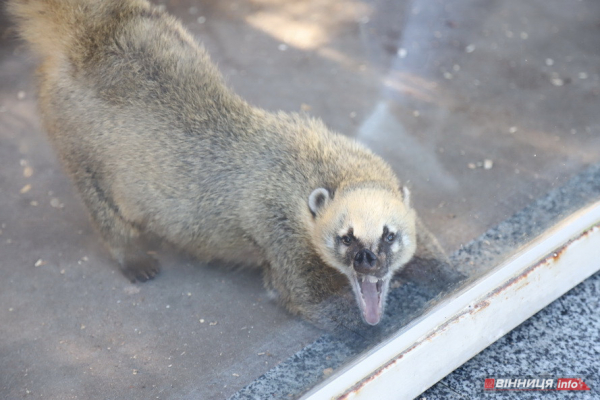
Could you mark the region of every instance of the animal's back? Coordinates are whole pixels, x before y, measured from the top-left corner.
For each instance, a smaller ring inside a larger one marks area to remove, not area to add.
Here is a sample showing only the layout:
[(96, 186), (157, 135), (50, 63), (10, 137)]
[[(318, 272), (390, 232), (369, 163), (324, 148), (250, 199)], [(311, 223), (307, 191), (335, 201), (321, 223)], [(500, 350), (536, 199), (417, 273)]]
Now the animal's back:
[[(247, 111), (248, 106), (224, 85), (221, 76), (202, 47), (195, 42), (178, 21), (142, 0), (115, 1), (73, 0), (14, 0), (7, 3), (8, 10), (16, 17), (21, 34), (42, 57), (42, 90), (52, 87), (84, 91), (116, 109), (144, 114), (169, 123), (171, 127), (192, 130), (195, 123), (222, 122), (230, 117), (238, 117)], [(215, 108), (223, 115), (215, 115)]]
[[(44, 124), (54, 145), (82, 194), (95, 190), (100, 198), (118, 209), (119, 216), (181, 245), (227, 247), (226, 241), (214, 242), (219, 228), (229, 231), (229, 238), (235, 237), (238, 221), (233, 202), (242, 197), (234, 192), (244, 184), (238, 171), (248, 171), (234, 151), (253, 130), (249, 121), (257, 112), (228, 89), (203, 48), (195, 42), (176, 20), (143, 1), (44, 0), (16, 1), (8, 2), (9, 12), (16, 16), (21, 34), (41, 57), (40, 76), (40, 105)], [(231, 211), (227, 216), (220, 212), (224, 208)], [(87, 207), (94, 207), (88, 199)]]

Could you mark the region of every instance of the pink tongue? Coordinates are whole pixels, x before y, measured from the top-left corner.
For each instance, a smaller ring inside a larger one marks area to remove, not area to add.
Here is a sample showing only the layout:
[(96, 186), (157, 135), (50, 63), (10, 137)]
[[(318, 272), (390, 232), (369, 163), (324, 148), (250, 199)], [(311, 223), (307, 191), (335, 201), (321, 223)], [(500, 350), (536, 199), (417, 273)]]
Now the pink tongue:
[(380, 319), (379, 302), (379, 295), (376, 287), (376, 283), (366, 282), (368, 281), (361, 281), (360, 284), (360, 288), (362, 293), (362, 297), (365, 303), (365, 307), (363, 311), (363, 315), (367, 323), (374, 325), (378, 323)]

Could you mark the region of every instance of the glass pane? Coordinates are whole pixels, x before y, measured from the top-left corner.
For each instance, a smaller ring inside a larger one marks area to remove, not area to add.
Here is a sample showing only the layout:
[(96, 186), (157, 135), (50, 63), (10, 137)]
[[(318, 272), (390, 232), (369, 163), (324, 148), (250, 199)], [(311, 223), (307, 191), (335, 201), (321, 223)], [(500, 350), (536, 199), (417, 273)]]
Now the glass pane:
[(236, 396), (268, 393), (278, 381), (278, 392), (295, 398), (391, 335), (449, 293), (475, 280), (567, 214), (595, 199), (593, 191), (571, 196), (598, 176), (592, 166), (600, 161), (600, 117), (597, 112), (600, 87), (597, 19), (600, 3), (592, 1), (567, 2), (555, 0), (528, 2), (414, 0), (410, 1), (379, 0), (301, 1), (265, 0), (213, 1), (172, 0), (154, 2), (176, 17), (204, 45), (231, 87), (251, 104), (272, 111), (301, 112), (320, 118), (332, 129), (362, 142), (389, 162), (402, 182), (411, 187), (413, 207), (454, 264), (434, 263), (414, 264), (395, 278), (385, 319), (376, 327), (340, 327), (326, 333), (280, 308), (263, 288), (261, 272), (199, 262), (166, 245), (156, 247), (163, 271), (154, 281), (133, 285), (123, 278), (91, 226), (84, 207), (48, 142), (36, 107), (35, 58), (15, 37), (6, 15), (0, 17), (0, 301), (0, 371), (0, 397), (12, 398), (29, 393), (55, 399), (72, 392), (74, 396), (146, 398), (228, 398), (261, 376), (265, 376)]

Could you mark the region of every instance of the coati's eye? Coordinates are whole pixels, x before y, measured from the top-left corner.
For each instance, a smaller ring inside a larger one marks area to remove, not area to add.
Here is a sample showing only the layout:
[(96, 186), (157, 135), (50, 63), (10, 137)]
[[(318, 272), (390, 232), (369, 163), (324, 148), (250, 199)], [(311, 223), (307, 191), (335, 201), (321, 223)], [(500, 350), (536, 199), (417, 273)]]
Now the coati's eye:
[(348, 235), (345, 235), (341, 237), (341, 240), (344, 245), (348, 246), (350, 245), (352, 241), (352, 237)]
[(395, 238), (396, 237), (394, 233), (388, 233), (385, 238), (385, 240), (389, 243), (393, 242)]

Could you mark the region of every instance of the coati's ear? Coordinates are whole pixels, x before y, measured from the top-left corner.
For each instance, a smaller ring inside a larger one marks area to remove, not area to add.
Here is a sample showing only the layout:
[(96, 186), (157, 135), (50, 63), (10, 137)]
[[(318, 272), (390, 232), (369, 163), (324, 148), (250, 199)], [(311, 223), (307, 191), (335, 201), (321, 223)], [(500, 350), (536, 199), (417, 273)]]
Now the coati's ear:
[(330, 195), (328, 190), (324, 188), (316, 188), (310, 195), (308, 199), (308, 205), (311, 212), (315, 217), (321, 209), (330, 201)]
[(403, 186), (402, 189), (403, 199), (404, 205), (408, 208), (410, 208), (410, 193), (409, 189), (405, 186)]

